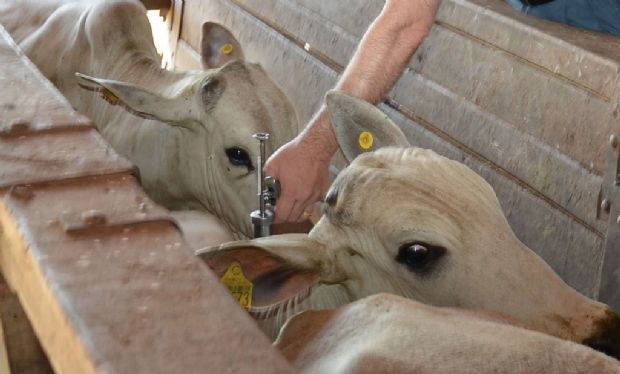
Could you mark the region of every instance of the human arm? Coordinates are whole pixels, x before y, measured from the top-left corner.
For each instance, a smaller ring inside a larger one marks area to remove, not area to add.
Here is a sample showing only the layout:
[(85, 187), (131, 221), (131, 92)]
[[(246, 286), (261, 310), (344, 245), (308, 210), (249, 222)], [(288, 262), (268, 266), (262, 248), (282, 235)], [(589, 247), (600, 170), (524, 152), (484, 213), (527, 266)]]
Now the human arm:
[[(334, 89), (339, 90), (373, 103), (378, 103), (395, 83), (413, 54), (429, 32), (434, 20), (440, 0), (387, 0), (381, 12), (368, 29)], [(339, 148), (333, 132), (331, 123), (323, 106), (304, 130), (294, 139), (286, 144), (271, 156), (265, 167), (266, 173), (279, 179), (282, 185), (282, 193), (276, 209), (276, 221), (299, 221), (305, 209), (312, 212), (312, 206), (325, 192), (329, 185), (328, 167), (331, 159)]]

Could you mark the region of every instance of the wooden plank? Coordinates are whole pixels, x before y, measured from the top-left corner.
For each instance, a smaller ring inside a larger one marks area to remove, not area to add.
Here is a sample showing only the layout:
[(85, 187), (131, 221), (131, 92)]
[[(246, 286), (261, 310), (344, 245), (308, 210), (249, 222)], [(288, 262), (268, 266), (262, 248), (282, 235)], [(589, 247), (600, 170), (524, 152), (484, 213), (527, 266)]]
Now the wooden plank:
[[(0, 76), (0, 85), (3, 89), (3, 95), (0, 95), (0, 135), (18, 135), (32, 131), (52, 130), (66, 128), (81, 129), (94, 127), (90, 121), (85, 117), (72, 110), (68, 102), (52, 84), (46, 80), (31, 62), (27, 59), (0, 25), (0, 65), (2, 69)], [(29, 95), (23, 95), (26, 91)]]
[(617, 310), (620, 309), (620, 200), (620, 143), (618, 140), (620, 136), (620, 123), (615, 133), (610, 138), (606, 148), (608, 157), (607, 166), (602, 194), (606, 202), (600, 210), (609, 211), (607, 219), (609, 221), (607, 233), (605, 240), (601, 280), (600, 295), (601, 301), (609, 304)]
[(43, 275), (33, 259), (23, 255), (29, 252), (27, 245), (23, 242), (18, 228), (14, 225), (10, 214), (4, 205), (0, 205), (0, 223), (3, 229), (3, 233), (1, 245), (2, 251), (1, 256), (2, 271), (8, 281), (17, 291), (26, 303), (25, 307), (31, 320), (50, 356), (52, 364), (57, 371), (69, 372), (96, 373), (95, 367), (87, 355), (77, 336), (69, 326), (67, 317), (57, 303), (46, 283)]
[(84, 131), (56, 132), (28, 134), (17, 137), (0, 137), (0, 188), (4, 188), (14, 185), (41, 182), (58, 179), (66, 179), (104, 174), (123, 173), (130, 173), (134, 171), (133, 165), (127, 160), (112, 151), (110, 145), (106, 143), (95, 129), (88, 129)]
[(192, 251), (184, 243), (179, 232), (170, 223), (158, 222), (115, 228), (99, 228), (72, 234), (64, 232), (61, 216), (97, 211), (105, 215), (120, 209), (139, 209), (142, 202), (148, 201), (132, 178), (120, 177), (75, 181), (32, 188), (32, 197), (28, 201), (6, 194), (0, 210), (0, 222), (4, 230), (1, 258), (2, 270), (8, 281), (15, 289), (55, 369), (59, 372), (85, 373), (102, 371), (121, 372), (201, 372), (207, 368), (216, 371), (229, 370), (243, 372), (287, 372), (287, 365), (275, 352), (247, 315), (219, 284), (217, 280), (193, 255)]
[(171, 8), (171, 12), (167, 16), (166, 22), (168, 26), (170, 34), (169, 35), (169, 45), (171, 56), (168, 56), (164, 59), (165, 63), (170, 63), (172, 67), (175, 65), (177, 45), (179, 39), (184, 8), (184, 0), (173, 0)]
[(481, 38), (491, 44), (565, 78), (591, 90), (604, 97), (612, 97), (618, 89), (615, 84), (620, 62), (620, 50), (618, 46), (618, 38), (611, 35), (587, 31), (525, 15), (516, 11), (503, 1), (483, 0), (453, 1), (446, 3), (439, 14), (438, 19), (475, 37)]
[[(584, 222), (576, 221), (572, 211), (568, 209), (559, 209), (571, 198), (570, 194), (550, 200), (527, 184), (517, 179), (511, 171), (484, 157), (489, 151), (481, 153), (468, 148), (467, 140), (476, 136), (476, 131), (469, 129), (463, 142), (438, 130), (435, 123), (418, 123), (400, 113), (390, 112), (392, 118), (396, 118), (415, 145), (431, 148), (451, 158), (463, 161), (486, 178), (496, 190), (509, 220), (517, 235), (529, 246), (542, 255), (569, 284), (588, 296), (597, 296), (600, 278), (603, 234), (599, 231), (605, 226), (595, 222), (592, 215), (588, 215)], [(232, 30), (245, 48), (248, 59), (260, 62), (266, 70), (279, 84), (298, 110), (301, 120), (307, 120), (321, 102), (323, 95), (336, 81), (337, 73), (298, 45), (230, 1), (224, 0), (215, 0), (207, 3), (192, 1), (185, 2), (187, 11), (181, 36), (191, 39), (197, 23), (208, 20), (219, 22)], [(576, 201), (573, 206), (585, 210), (593, 203), (592, 210), (596, 210), (597, 178), (548, 146), (538, 143), (539, 155), (535, 160), (541, 163), (545, 162), (567, 172), (570, 176), (571, 189), (578, 185), (581, 190), (572, 192)], [(468, 122), (481, 121), (483, 125), (476, 123), (474, 129), (486, 132), (494, 124), (510, 131), (510, 127), (501, 121), (489, 121), (494, 117), (476, 110), (474, 105), (460, 103), (461, 113), (469, 113)], [(561, 179), (552, 175), (551, 183), (543, 178), (540, 170), (539, 184), (552, 193)], [(427, 94), (446, 95), (450, 92), (437, 87), (433, 82), (428, 82)], [(532, 136), (522, 137), (524, 141), (532, 142)], [(554, 157), (558, 163), (554, 164), (548, 160)], [(506, 137), (514, 136), (512, 132), (507, 132)], [(455, 132), (460, 129), (454, 125)], [(465, 106), (469, 112), (463, 112)], [(506, 162), (512, 162), (509, 157)], [(486, 146), (481, 142), (480, 147)]]
[[(6, 352), (8, 361), (8, 365), (13, 373), (45, 374), (54, 373), (47, 358), (17, 297), (14, 293), (9, 290), (7, 285), (0, 275), (0, 327), (3, 331), (4, 335)], [(5, 373), (3, 372), (0, 367), (0, 373)]]
[(180, 70), (198, 70), (202, 69), (201, 58), (198, 52), (191, 47), (188, 43), (181, 39), (178, 42), (175, 57), (176, 55), (174, 68)]
[(618, 192), (616, 198), (615, 205), (612, 210), (609, 228), (604, 247), (604, 260), (602, 268), (600, 295), (600, 300), (611, 306), (616, 310), (620, 310), (620, 219), (620, 192)]
[(168, 9), (172, 6), (171, 5), (172, 0), (139, 0), (143, 3), (147, 10)]
[(0, 372), (3, 373), (7, 374), (11, 374), (11, 371), (9, 367), (8, 355), (6, 347), (6, 342), (2, 326), (3, 324), (1, 317), (0, 320)]

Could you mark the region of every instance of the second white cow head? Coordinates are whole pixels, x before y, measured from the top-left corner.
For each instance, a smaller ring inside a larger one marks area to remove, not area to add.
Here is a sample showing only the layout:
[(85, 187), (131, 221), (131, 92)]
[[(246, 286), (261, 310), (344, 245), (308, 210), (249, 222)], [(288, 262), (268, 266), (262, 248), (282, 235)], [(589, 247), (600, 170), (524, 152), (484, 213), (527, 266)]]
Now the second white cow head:
[[(565, 284), (545, 262), (516, 238), (504, 216), (494, 191), (487, 182), (465, 165), (441, 156), (430, 150), (408, 147), (389, 147), (360, 155), (337, 177), (325, 199), (325, 214), (308, 235), (273, 236), (252, 241), (228, 243), (203, 255), (219, 274), (229, 261), (239, 261), (255, 283), (257, 295), (257, 312), (263, 306), (286, 307), (281, 301), (308, 292), (308, 284), (319, 282), (314, 292), (333, 299), (314, 304), (324, 307), (335, 307), (343, 301), (352, 301), (381, 292), (393, 293), (434, 305), (490, 310), (512, 316), (533, 329), (578, 342), (590, 341), (604, 336), (618, 346), (617, 316), (606, 305), (586, 298)], [(385, 115), (372, 105), (340, 93), (330, 93), (327, 97), (327, 105), (342, 148), (348, 157), (356, 157), (362, 128), (374, 136), (375, 144), (406, 143), (404, 135)], [(269, 259), (266, 266), (258, 260), (265, 253)], [(360, 148), (368, 148), (368, 139), (361, 139)], [(324, 292), (327, 286), (337, 291)]]
[[(259, 131), (272, 134), (266, 150), (269, 154), (297, 134), (297, 119), (293, 107), (282, 92), (259, 65), (245, 62), (243, 52), (238, 42), (228, 30), (214, 23), (205, 23), (203, 27), (202, 54), (204, 70), (169, 72), (156, 68), (138, 69), (136, 63), (140, 58), (139, 53), (128, 58), (129, 62), (118, 61), (118, 66), (131, 66), (142, 73), (119, 72), (117, 67), (110, 75), (118, 77), (130, 77), (126, 80), (95, 78), (77, 73), (81, 86), (99, 92), (108, 103), (122, 107), (126, 112), (121, 124), (99, 124), (100, 119), (109, 121), (109, 117), (98, 117), (96, 111), (93, 116), (104, 136), (120, 153), (126, 156), (138, 166), (144, 188), (156, 201), (173, 210), (197, 210), (208, 211), (224, 221), (237, 238), (251, 236), (249, 213), (257, 208), (256, 185), (256, 161), (258, 153), (258, 142), (251, 136)], [(105, 110), (111, 110), (102, 99), (98, 101)]]

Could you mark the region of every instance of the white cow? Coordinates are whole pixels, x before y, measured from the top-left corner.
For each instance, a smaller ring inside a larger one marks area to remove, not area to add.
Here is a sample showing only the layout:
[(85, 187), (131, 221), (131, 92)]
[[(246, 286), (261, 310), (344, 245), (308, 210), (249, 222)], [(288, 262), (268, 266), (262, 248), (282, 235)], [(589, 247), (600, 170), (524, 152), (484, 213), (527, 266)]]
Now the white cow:
[(354, 374), (403, 373), (447, 373), (477, 374), (482, 373), (554, 373), (558, 374), (597, 373), (603, 374), (620, 373), (620, 362), (584, 346), (537, 332), (509, 325), (503, 318), (481, 311), (434, 307), (393, 295), (380, 294), (365, 298), (334, 310), (308, 311), (296, 315), (285, 324), (275, 344), (289, 361), (302, 373), (349, 373)]
[[(199, 251), (216, 272), (222, 274), (232, 261), (238, 261), (247, 278), (254, 283), (252, 313), (265, 320), (266, 330), (273, 336), (288, 317), (300, 310), (334, 308), (370, 295), (385, 292), (403, 296), (433, 305), (490, 310), (510, 315), (528, 327), (563, 339), (599, 345), (608, 344), (611, 350), (619, 348), (620, 332), (617, 315), (606, 305), (586, 298), (567, 285), (542, 259), (517, 239), (504, 216), (493, 189), (485, 180), (463, 164), (443, 157), (430, 150), (408, 147), (389, 147), (360, 155), (337, 177), (325, 199), (325, 214), (308, 235), (296, 234), (267, 237), (252, 241), (233, 242)], [(407, 144), (404, 135), (383, 113), (370, 104), (336, 92), (327, 95), (327, 106), (342, 148), (349, 157), (355, 157), (358, 140), (365, 146), (369, 143), (356, 128), (375, 135), (373, 144)], [(347, 133), (353, 141), (345, 140)]]
[(150, 28), (143, 5), (138, 0), (74, 1), (44, 0), (2, 0), (0, 4), (0, 21), (32, 61), (59, 89), (76, 109), (92, 119), (102, 134), (116, 150), (138, 166), (143, 186), (152, 198), (172, 210), (208, 211), (221, 219), (237, 238), (250, 236), (249, 212), (257, 206), (255, 163), (258, 147), (251, 134), (268, 131), (272, 136), (266, 152), (270, 152), (297, 134), (297, 119), (291, 104), (260, 66), (243, 62), (243, 54), (237, 41), (226, 29), (212, 23), (203, 24), (202, 54), (205, 71), (172, 72), (160, 68), (160, 59), (155, 49)]

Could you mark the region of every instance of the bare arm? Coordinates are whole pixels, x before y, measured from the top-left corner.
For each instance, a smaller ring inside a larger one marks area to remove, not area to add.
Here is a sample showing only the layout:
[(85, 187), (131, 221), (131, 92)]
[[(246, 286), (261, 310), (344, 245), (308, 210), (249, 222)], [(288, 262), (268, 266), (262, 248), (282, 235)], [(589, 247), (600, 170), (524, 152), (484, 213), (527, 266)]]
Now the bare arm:
[[(369, 27), (335, 88), (374, 103), (380, 102), (394, 84), (415, 51), (427, 35), (433, 23), (440, 0), (387, 0), (382, 11)], [(266, 166), (266, 172), (277, 177), (282, 183), (282, 196), (278, 204), (276, 215), (277, 221), (294, 221), (299, 220), (304, 210), (311, 210), (312, 205), (323, 195), (329, 185), (328, 168), (329, 164), (338, 147), (327, 113), (322, 107), (301, 134), (284, 146), (270, 158)]]

